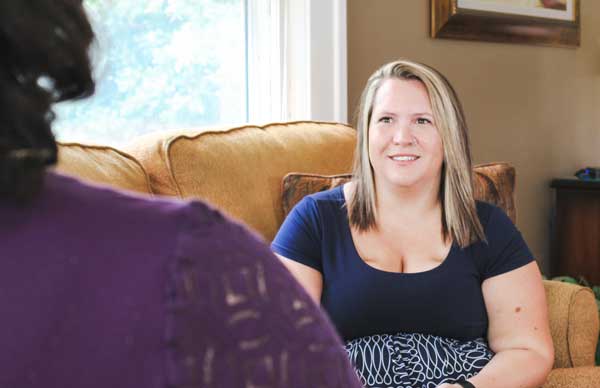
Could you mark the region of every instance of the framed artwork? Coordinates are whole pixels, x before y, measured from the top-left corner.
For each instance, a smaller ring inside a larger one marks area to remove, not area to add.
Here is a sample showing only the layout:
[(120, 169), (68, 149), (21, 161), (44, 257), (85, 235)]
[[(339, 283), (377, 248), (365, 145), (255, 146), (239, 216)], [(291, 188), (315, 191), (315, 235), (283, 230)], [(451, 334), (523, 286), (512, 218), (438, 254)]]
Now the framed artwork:
[(431, 36), (435, 38), (473, 40), (496, 42), (532, 44), (560, 47), (576, 47), (580, 45), (580, 0), (430, 0), (431, 6)]

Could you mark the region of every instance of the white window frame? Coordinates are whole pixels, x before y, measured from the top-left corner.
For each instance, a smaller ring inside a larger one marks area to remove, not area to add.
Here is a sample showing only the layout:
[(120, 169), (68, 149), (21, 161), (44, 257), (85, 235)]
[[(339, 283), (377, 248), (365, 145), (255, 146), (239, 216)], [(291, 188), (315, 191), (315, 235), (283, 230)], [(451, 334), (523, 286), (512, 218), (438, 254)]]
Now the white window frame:
[(346, 0), (247, 0), (248, 74), (248, 118), (251, 123), (262, 123), (276, 121), (309, 120), (347, 122), (347, 53)]

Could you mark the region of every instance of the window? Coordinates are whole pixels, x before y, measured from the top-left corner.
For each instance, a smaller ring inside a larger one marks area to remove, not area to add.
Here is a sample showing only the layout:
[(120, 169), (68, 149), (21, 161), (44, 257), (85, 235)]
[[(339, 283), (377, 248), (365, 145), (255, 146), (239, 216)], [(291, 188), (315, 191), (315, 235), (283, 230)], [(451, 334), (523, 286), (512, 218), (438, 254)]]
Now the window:
[(86, 100), (58, 104), (55, 110), (57, 114), (54, 129), (58, 140), (103, 144), (118, 146), (142, 134), (162, 130), (207, 126), (294, 120), (347, 121), (346, 106), (346, 0), (147, 0), (140, 2), (117, 0), (84, 0), (98, 39), (92, 50), (97, 82), (96, 94)]
[(138, 135), (159, 130), (229, 123), (242, 123), (247, 121), (245, 0), (147, 0), (142, 2), (115, 0), (83, 0), (95, 30), (97, 41), (92, 49), (97, 85), (96, 95), (84, 100), (56, 105), (57, 120), (54, 127), (58, 140), (119, 145)]

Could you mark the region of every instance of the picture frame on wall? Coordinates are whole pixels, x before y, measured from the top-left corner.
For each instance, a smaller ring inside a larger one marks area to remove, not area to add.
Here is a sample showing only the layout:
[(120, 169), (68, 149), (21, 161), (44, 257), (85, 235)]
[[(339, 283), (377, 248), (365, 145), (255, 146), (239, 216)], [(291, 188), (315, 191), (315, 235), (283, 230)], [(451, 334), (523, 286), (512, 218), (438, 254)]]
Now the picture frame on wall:
[(530, 44), (574, 48), (580, 46), (580, 0), (430, 0), (431, 12), (431, 38)]

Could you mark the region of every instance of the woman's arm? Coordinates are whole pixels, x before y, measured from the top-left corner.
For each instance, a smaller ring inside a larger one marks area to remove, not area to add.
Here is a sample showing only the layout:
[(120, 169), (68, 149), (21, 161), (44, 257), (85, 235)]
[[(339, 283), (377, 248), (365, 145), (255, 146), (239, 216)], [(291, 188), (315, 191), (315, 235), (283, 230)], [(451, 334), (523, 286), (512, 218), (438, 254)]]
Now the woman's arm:
[(546, 298), (541, 276), (537, 263), (534, 261), (522, 267), (488, 279), (483, 282), (482, 289), (489, 320), (488, 339), (490, 347), (496, 354), (479, 374), (468, 380), (478, 388), (536, 388), (542, 385), (552, 368), (554, 360), (554, 351), (549, 328)]
[(297, 262), (280, 255), (276, 253), (276, 257), (280, 258), (285, 267), (289, 270), (294, 277), (303, 287), (312, 299), (319, 305), (321, 297), (323, 284), (323, 278), (321, 273), (315, 269), (306, 265)]

